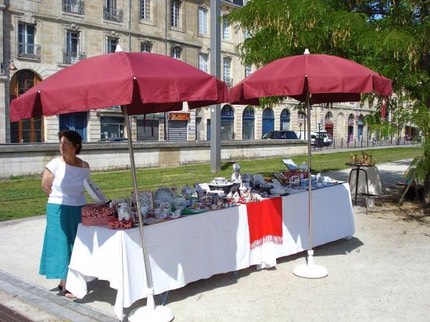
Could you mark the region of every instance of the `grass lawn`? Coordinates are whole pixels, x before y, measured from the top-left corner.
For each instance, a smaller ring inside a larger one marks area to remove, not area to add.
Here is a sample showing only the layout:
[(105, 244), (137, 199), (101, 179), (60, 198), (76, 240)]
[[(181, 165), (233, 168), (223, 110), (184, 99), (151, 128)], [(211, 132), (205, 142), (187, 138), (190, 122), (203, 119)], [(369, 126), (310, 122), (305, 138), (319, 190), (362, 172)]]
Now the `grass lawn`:
[[(47, 197), (43, 193), (40, 187), (41, 174), (39, 177), (21, 177), (0, 181), (0, 221), (30, 217), (44, 214)], [(216, 176), (231, 178), (233, 162), (222, 162), (220, 173), (214, 174), (210, 172), (210, 164), (197, 164), (168, 168), (153, 168), (139, 169), (137, 173), (139, 191), (146, 191), (154, 190), (162, 186), (171, 187), (176, 187), (180, 190), (184, 186), (200, 182), (208, 182)], [(90, 175), (109, 199), (130, 197), (132, 190), (132, 178), (130, 169), (121, 171), (94, 172)], [(347, 168), (345, 163), (349, 161), (351, 153), (360, 153), (360, 151), (344, 151), (333, 153), (320, 153), (312, 155), (312, 170), (323, 173), (330, 170), (339, 170)], [(241, 172), (254, 174), (259, 173), (266, 177), (272, 177), (274, 172), (284, 171), (286, 168), (281, 161), (282, 157), (247, 160), (236, 160), (241, 166)], [(421, 154), (423, 149), (415, 147), (372, 149), (370, 153), (377, 164), (380, 163), (405, 159), (411, 159)], [(303, 161), (307, 162), (307, 155), (293, 156), (294, 163), (300, 165)]]

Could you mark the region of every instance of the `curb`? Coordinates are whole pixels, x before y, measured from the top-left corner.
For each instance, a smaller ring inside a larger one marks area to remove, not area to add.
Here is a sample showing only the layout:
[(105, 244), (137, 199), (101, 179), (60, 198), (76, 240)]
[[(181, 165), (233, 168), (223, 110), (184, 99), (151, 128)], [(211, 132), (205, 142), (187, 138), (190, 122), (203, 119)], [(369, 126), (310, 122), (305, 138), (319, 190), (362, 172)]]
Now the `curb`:
[(104, 322), (108, 322), (119, 321), (113, 317), (100, 312), (73, 300), (68, 299), (55, 293), (46, 290), (42, 288), (24, 281), (12, 275), (0, 270), (0, 291), (4, 292), (14, 300), (15, 308), (11, 308), (18, 313), (23, 315), (20, 311), (26, 312), (26, 316), (32, 318), (37, 318), (41, 311), (50, 319), (47, 321), (65, 321), (88, 322), (93, 322), (97, 321)]

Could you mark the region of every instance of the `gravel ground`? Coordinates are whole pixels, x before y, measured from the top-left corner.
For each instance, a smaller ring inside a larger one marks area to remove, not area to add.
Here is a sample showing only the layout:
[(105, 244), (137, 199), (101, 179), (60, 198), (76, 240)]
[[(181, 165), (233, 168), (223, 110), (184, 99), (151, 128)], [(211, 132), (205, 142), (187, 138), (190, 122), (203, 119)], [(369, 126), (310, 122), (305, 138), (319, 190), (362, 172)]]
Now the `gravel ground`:
[[(169, 292), (166, 306), (172, 310), (176, 321), (323, 321), (430, 321), (428, 312), (430, 293), (430, 216), (414, 204), (407, 202), (400, 208), (396, 202), (401, 194), (395, 183), (400, 180), (410, 160), (406, 160), (378, 165), (382, 180), (383, 196), (377, 197), (373, 207), (365, 208), (362, 200), (354, 208), (356, 232), (352, 239), (338, 241), (315, 248), (315, 262), (326, 267), (330, 275), (321, 279), (303, 279), (292, 274), (293, 268), (305, 262), (305, 253), (281, 258), (275, 268), (259, 271), (252, 267), (238, 272), (218, 275), (188, 285), (183, 288)], [(0, 223), (0, 302), (35, 321), (104, 321), (113, 320), (113, 307), (115, 292), (103, 281), (92, 282), (92, 287), (101, 290), (102, 298), (88, 298), (84, 303), (67, 300), (57, 295), (55, 281), (48, 281), (37, 275), (44, 225), (44, 216), (25, 220)], [(348, 170), (323, 174), (338, 179), (348, 179)], [(143, 299), (125, 311), (145, 304)]]

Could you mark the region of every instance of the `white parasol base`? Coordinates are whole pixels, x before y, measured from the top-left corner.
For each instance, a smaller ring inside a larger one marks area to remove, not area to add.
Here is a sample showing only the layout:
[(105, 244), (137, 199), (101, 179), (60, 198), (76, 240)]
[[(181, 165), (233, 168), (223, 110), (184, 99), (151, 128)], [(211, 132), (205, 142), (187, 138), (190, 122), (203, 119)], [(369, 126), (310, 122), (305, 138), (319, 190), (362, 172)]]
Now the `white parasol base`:
[(171, 310), (164, 306), (155, 306), (153, 296), (148, 296), (147, 301), (147, 305), (144, 307), (140, 307), (135, 309), (131, 311), (128, 317), (128, 321), (133, 322), (147, 321), (156, 322), (169, 322), (173, 320), (174, 316)]
[(308, 255), (307, 264), (300, 265), (296, 267), (293, 271), (293, 274), (299, 277), (313, 279), (322, 278), (328, 276), (328, 272), (326, 268), (320, 265), (318, 265), (314, 264), (313, 257), (314, 251), (312, 250), (308, 250)]

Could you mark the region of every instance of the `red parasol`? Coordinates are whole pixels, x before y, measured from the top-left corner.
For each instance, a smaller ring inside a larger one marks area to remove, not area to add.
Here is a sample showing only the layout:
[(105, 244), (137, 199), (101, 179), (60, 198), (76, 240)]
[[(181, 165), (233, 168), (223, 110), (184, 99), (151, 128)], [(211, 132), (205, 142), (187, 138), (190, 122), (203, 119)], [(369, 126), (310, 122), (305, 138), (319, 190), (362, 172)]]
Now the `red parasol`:
[[(147, 53), (119, 52), (92, 57), (81, 61), (54, 74), (41, 82), (11, 102), (10, 113), (10, 118), (12, 122), (28, 118), (40, 116), (47, 116), (105, 108), (120, 105), (125, 115), (125, 120), (133, 181), (134, 195), (138, 195), (136, 172), (131, 136), (129, 115), (181, 110), (183, 102), (187, 102), (189, 108), (193, 108), (226, 102), (228, 97), (228, 90), (226, 84), (215, 77), (181, 61), (162, 55)], [(169, 321), (173, 319), (173, 315), (167, 307), (155, 306), (153, 295), (153, 284), (148, 255), (145, 249), (145, 243), (143, 225), (139, 198), (136, 198), (143, 255), (145, 264), (147, 287), (147, 306), (141, 310), (135, 310), (130, 313), (129, 320), (133, 317), (140, 320), (153, 320), (156, 316), (158, 321)]]
[(47, 116), (105, 108), (117, 105), (127, 106), (129, 115), (181, 110), (183, 102), (188, 102), (190, 108), (200, 107), (227, 101), (228, 94), (226, 85), (215, 77), (181, 61), (162, 55), (147, 53), (117, 52), (85, 59), (50, 76), (11, 102), (10, 117), (12, 122), (28, 118), (40, 116)]
[[(259, 105), (259, 98), (278, 96), (287, 96), (306, 103), (307, 111), (308, 163), (308, 178), (311, 179), (311, 105), (319, 103), (359, 101), (362, 93), (373, 93), (384, 96), (392, 95), (392, 88), (391, 81), (378, 73), (362, 65), (340, 57), (321, 54), (310, 54), (307, 49), (304, 55), (300, 55), (282, 58), (274, 61), (256, 71), (233, 87), (229, 93), (229, 100), (231, 104)], [(323, 266), (313, 264), (312, 235), (312, 187), (311, 180), (309, 180), (308, 191), (308, 256), (307, 265), (300, 265), (294, 271), (295, 275), (308, 278), (318, 278), (327, 276), (327, 271)]]
[(337, 102), (346, 102), (359, 101), (362, 93), (374, 93), (384, 96), (389, 96), (392, 92), (391, 80), (386, 78), (366, 67), (350, 60), (335, 56), (322, 54), (305, 54), (278, 59), (272, 62), (256, 71), (233, 87), (230, 92), (229, 101), (234, 104), (242, 104), (259, 105), (259, 97), (287, 96), (305, 103), (308, 93), (310, 97), (310, 104)]

